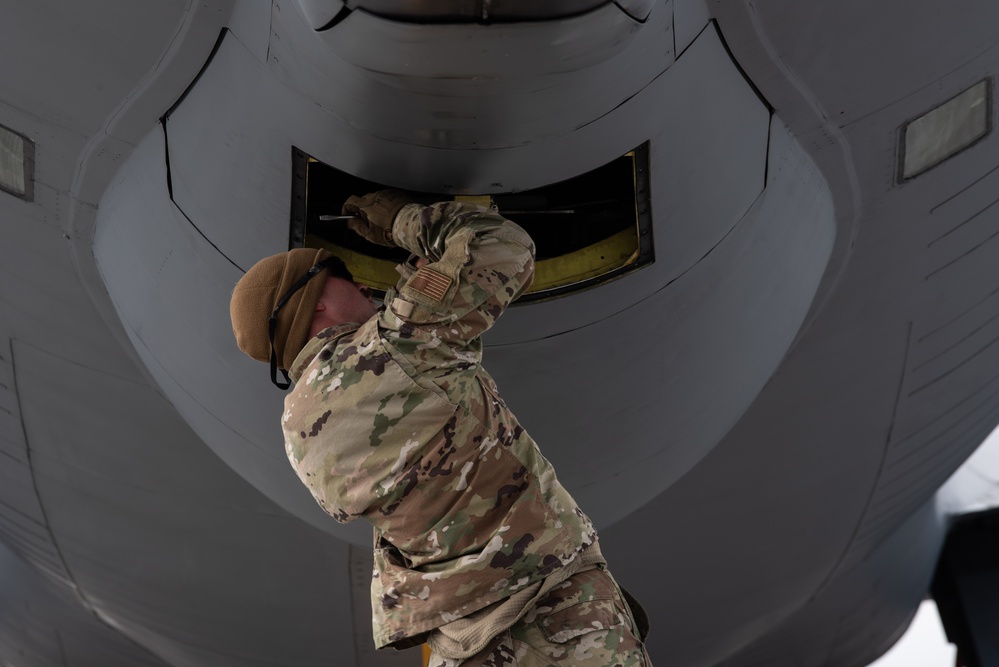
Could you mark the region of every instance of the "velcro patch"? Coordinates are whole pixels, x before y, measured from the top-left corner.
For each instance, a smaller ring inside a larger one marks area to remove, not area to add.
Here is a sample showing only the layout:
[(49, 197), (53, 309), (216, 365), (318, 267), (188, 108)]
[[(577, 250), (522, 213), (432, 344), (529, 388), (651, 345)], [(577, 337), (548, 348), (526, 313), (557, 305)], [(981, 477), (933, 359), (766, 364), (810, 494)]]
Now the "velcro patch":
[(452, 279), (445, 275), (424, 267), (419, 269), (415, 275), (409, 281), (408, 286), (415, 291), (439, 303), (443, 301), (452, 283)]
[(409, 317), (413, 311), (415, 306), (416, 305), (401, 298), (395, 298), (392, 303), (392, 310), (398, 315), (402, 317)]

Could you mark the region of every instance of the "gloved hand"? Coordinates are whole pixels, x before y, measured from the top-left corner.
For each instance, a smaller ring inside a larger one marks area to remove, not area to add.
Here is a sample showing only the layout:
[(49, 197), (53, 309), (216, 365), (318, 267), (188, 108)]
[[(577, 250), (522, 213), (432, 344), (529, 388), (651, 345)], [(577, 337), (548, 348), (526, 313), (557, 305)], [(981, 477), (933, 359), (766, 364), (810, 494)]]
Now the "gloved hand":
[(392, 226), (396, 216), (403, 207), (413, 201), (404, 191), (388, 189), (360, 196), (351, 196), (345, 202), (342, 208), (342, 215), (355, 215), (358, 219), (348, 221), (348, 228), (372, 243), (392, 247), (396, 245), (392, 236)]

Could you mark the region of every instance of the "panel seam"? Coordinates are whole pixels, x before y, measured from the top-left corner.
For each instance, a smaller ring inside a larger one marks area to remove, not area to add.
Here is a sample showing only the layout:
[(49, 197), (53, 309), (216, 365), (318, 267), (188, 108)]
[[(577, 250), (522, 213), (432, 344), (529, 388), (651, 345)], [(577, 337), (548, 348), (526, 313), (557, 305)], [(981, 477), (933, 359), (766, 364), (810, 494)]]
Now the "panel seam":
[(19, 407), (18, 414), (25, 445), (25, 452), (34, 494), (41, 514), (44, 527), (67, 580), (71, 585), (75, 596), (85, 609), (91, 613), (98, 623), (137, 648), (159, 661), (160, 657), (104, 619), (80, 587), (68, 564), (52, 530), (39, 489), (32, 460), (32, 451), (23, 412), (20, 408), (22, 403), (20, 394), (14, 346), (15, 339), (13, 337), (8, 340), (14, 391)]

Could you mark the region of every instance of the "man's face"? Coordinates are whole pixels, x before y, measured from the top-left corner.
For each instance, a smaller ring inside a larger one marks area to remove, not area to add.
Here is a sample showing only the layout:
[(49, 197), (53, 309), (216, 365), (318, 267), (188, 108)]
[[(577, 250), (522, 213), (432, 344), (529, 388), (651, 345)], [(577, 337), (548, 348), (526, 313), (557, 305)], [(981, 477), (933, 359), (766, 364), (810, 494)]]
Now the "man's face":
[(310, 337), (313, 337), (326, 328), (347, 322), (364, 323), (376, 313), (378, 308), (368, 294), (368, 288), (358, 283), (354, 283), (338, 277), (328, 276), (315, 310), (310, 330)]

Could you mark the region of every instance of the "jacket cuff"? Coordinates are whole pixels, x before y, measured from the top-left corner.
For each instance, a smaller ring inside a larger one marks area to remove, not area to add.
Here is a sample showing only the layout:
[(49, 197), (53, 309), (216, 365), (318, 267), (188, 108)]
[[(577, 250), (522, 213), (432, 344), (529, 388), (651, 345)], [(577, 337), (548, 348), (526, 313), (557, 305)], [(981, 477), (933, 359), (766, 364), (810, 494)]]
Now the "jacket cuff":
[(424, 206), (417, 203), (409, 203), (402, 207), (394, 218), (391, 231), (393, 240), (397, 246), (403, 248), (416, 255), (425, 257), (419, 245), (420, 234), (423, 224), (421, 212)]

